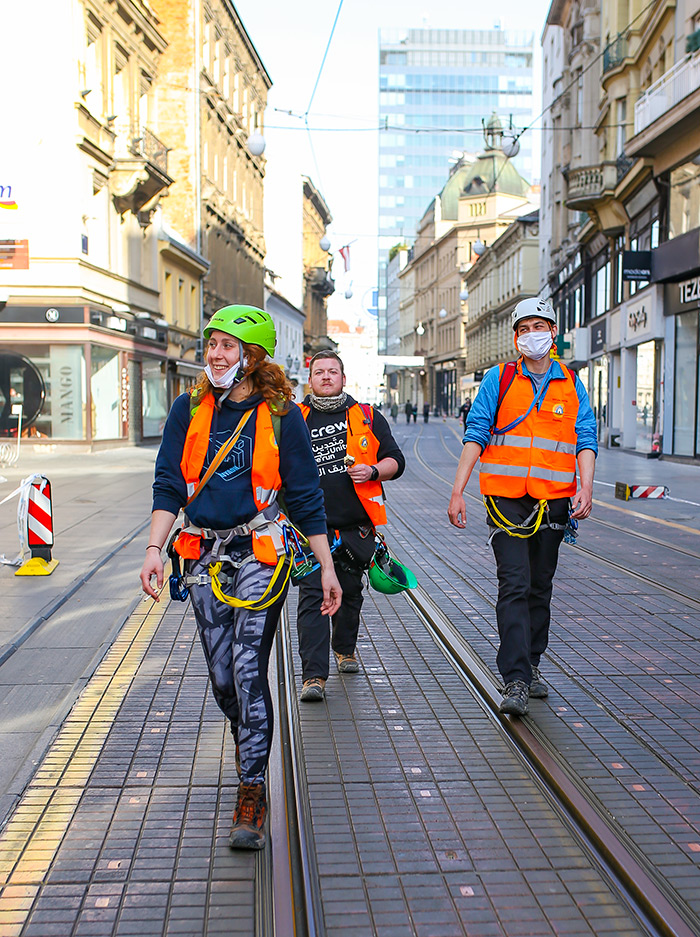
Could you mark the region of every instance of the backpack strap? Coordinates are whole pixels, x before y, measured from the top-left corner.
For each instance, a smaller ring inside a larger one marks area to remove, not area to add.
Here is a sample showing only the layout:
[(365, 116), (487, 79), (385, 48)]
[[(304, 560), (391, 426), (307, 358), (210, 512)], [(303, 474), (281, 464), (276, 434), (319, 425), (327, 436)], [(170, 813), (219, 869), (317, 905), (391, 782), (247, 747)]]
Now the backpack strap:
[(373, 409), (372, 405), (365, 403), (360, 403), (359, 405), (365, 417), (364, 422), (372, 428), (373, 424)]
[(499, 381), (499, 391), (496, 409), (494, 414), (493, 423), (494, 428), (498, 425), (497, 420), (499, 410), (502, 402), (516, 375), (517, 371), (516, 362), (510, 361), (505, 363)]

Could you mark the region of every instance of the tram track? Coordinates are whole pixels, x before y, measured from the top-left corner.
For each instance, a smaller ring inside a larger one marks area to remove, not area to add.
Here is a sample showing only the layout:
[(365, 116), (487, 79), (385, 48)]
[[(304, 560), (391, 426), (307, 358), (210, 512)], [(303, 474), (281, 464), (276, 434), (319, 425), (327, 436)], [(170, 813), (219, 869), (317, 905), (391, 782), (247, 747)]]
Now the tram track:
[(271, 681), (278, 686), (277, 728), (269, 766), (269, 844), (256, 856), (255, 887), (255, 937), (324, 937), (325, 929), (319, 885), (319, 877), (313, 841), (308, 789), (304, 779), (304, 758), (301, 746), (302, 735), (296, 698), (292, 646), (286, 604), (281, 615), (272, 663), (274, 670)]
[(582, 781), (569, 767), (566, 761), (531, 718), (514, 719), (499, 717), (498, 709), (501, 693), (492, 675), (481, 659), (425, 590), (419, 586), (405, 595), (435, 641), (487, 714), (495, 731), (504, 739), (587, 856), (646, 933), (652, 937), (696, 937), (700, 932), (700, 919)]

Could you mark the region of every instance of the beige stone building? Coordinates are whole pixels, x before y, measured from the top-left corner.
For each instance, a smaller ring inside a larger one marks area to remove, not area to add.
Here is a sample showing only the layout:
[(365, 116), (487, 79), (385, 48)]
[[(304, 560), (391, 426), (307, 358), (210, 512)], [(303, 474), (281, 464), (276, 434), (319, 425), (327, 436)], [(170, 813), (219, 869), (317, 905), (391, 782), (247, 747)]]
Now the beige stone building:
[(271, 80), (233, 4), (227, 0), (150, 0), (168, 45), (161, 59), (156, 94), (159, 128), (168, 141), (170, 166), (175, 180), (163, 209), (167, 221), (180, 229), (190, 247), (205, 255), (210, 265), (203, 296), (203, 313), (205, 320), (220, 306), (237, 301), (262, 306), (265, 247), (263, 232), (263, 185), (266, 160), (249, 145), (250, 137), (263, 134), (263, 115)]
[(335, 343), (327, 336), (327, 299), (336, 290), (332, 274), (332, 255), (320, 244), (326, 236), (326, 230), (333, 218), (323, 197), (310, 178), (304, 177), (302, 181), (303, 188), (302, 211), (302, 223), (303, 301), (303, 308), (305, 316), (304, 331), (304, 350), (307, 358), (320, 350), (335, 347)]
[[(551, 295), (568, 345), (563, 356), (576, 366), (588, 387), (597, 417), (601, 442), (650, 453), (665, 452), (696, 458), (700, 456), (700, 421), (697, 338), (699, 306), (693, 286), (700, 274), (700, 6), (697, 0), (682, 0), (675, 4), (637, 0), (615, 3), (605, 0), (595, 12), (574, 3), (552, 3), (545, 33), (545, 94), (553, 73), (587, 44), (601, 49), (600, 59), (589, 54), (590, 70), (582, 77), (585, 116), (579, 120), (569, 100), (576, 85), (575, 75), (566, 75), (551, 105), (552, 124), (559, 113), (580, 139), (580, 145), (560, 148), (560, 161), (543, 170), (543, 224), (551, 233), (551, 249), (542, 254), (541, 284)], [(563, 244), (564, 230), (550, 219), (560, 210), (553, 196), (563, 173), (563, 209), (568, 212), (568, 243)], [(583, 36), (576, 30), (583, 21)]]
[(464, 159), (457, 163), (442, 191), (435, 198), (421, 220), (409, 265), (415, 279), (415, 354), (426, 359), (421, 385), (423, 399), (440, 412), (453, 414), (462, 402), (465, 379), (473, 383), (476, 366), (469, 372), (465, 347), (470, 302), (466, 290), (466, 275), (481, 251), (496, 240), (518, 216), (532, 211), (537, 206), (531, 200), (530, 184), (521, 177), (502, 149), (503, 129), (495, 114), (486, 127), (484, 151), (475, 159)]
[(539, 275), (539, 219), (537, 211), (520, 217), (509, 226), (479, 258), (465, 275), (469, 296), (468, 313), (465, 331), (466, 370), (470, 377), (464, 379), (462, 390), (469, 396), (480, 373), (495, 365), (515, 358), (518, 354), (514, 347), (511, 313), (515, 305), (522, 299), (537, 295)]
[[(3, 328), (0, 332), (0, 386), (10, 388), (22, 411), (23, 433), (40, 442), (66, 441), (78, 445), (110, 445), (158, 437), (167, 413), (171, 392), (193, 369), (194, 348), (182, 347), (195, 338), (199, 327), (189, 319), (171, 323), (166, 316), (177, 316), (177, 284), (182, 277), (189, 306), (199, 303), (200, 280), (207, 263), (183, 244), (173, 229), (167, 235), (162, 228), (162, 199), (174, 183), (168, 141), (158, 125), (154, 90), (168, 43), (151, 5), (143, 0), (57, 0), (53, 3), (12, 5), (7, 26), (12, 36), (33, 36), (31, 57), (21, 43), (5, 43), (4, 65), (22, 91), (8, 100), (3, 119), (4, 140), (22, 142), (4, 147), (2, 197), (12, 209), (0, 211)], [(162, 302), (166, 266), (175, 291), (172, 310)], [(0, 435), (16, 433), (18, 423), (4, 406)], [(41, 121), (28, 121), (28, 112), (41, 113)]]

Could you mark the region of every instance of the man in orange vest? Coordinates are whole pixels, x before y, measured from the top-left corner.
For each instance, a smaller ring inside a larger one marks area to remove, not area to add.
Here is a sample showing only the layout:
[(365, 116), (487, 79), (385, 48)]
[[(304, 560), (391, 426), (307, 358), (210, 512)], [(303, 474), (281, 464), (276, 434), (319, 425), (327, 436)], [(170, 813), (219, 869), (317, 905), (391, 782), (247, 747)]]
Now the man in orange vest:
[(329, 670), (329, 650), (332, 645), (339, 673), (357, 673), (360, 666), (355, 654), (362, 600), (363, 571), (369, 567), (375, 549), (374, 527), (387, 523), (382, 482), (401, 476), (406, 462), (385, 418), (371, 406), (358, 403), (344, 391), (346, 379), (342, 360), (334, 351), (321, 351), (310, 360), (309, 379), (311, 389), (301, 406), (311, 437), (311, 443), (320, 476), (330, 540), (339, 532), (341, 544), (333, 553), (336, 572), (344, 594), (340, 608), (332, 617), (332, 636), (329, 630), (329, 616), (321, 613), (319, 570), (301, 579), (299, 584), (298, 629), (303, 682), (301, 701), (323, 701)]
[(448, 510), (449, 521), (458, 528), (465, 528), (466, 508), (463, 493), (476, 462), (480, 460), (479, 477), (496, 561), (499, 587), (496, 611), (500, 642), (496, 663), (505, 685), (500, 712), (521, 716), (528, 712), (528, 697), (545, 698), (549, 690), (539, 670), (540, 659), (548, 644), (552, 587), (559, 549), (568, 523), (590, 516), (597, 441), (596, 423), (585, 388), (577, 376), (550, 356), (557, 330), (555, 313), (550, 303), (535, 297), (518, 302), (511, 316), (515, 342), (520, 355), (517, 362), (492, 368), (485, 376), (471, 408)]

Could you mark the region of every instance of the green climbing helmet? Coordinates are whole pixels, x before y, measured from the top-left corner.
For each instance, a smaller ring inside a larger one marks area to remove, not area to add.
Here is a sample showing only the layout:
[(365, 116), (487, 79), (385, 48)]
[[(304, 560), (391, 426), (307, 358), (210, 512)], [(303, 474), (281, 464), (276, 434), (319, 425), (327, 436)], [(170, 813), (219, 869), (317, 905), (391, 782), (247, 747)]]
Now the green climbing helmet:
[(274, 354), (276, 343), (276, 332), (274, 322), (268, 313), (254, 306), (242, 305), (228, 305), (216, 311), (207, 324), (203, 331), (204, 339), (209, 340), (212, 330), (219, 330), (232, 336), (247, 344), (254, 344), (263, 347), (271, 358)]
[(397, 560), (389, 556), (388, 551), (379, 548), (376, 552), (368, 571), (370, 585), (377, 591), (389, 595), (417, 587), (417, 580), (413, 572)]

